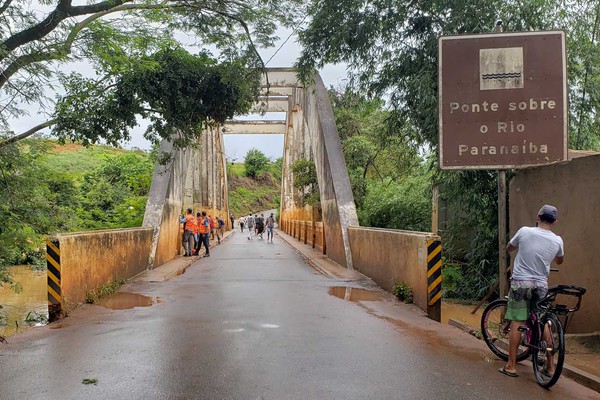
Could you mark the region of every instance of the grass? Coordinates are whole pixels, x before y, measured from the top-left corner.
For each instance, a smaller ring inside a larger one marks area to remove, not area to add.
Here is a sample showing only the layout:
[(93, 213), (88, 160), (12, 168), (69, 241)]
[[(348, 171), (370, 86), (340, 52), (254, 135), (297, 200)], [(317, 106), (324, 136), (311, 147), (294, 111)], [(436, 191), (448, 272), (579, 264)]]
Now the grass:
[(57, 141), (42, 139), (51, 145), (51, 149), (45, 154), (41, 161), (43, 165), (49, 168), (53, 171), (64, 171), (67, 175), (76, 180), (80, 180), (84, 174), (93, 170), (99, 166), (104, 160), (109, 159), (118, 155), (134, 153), (142, 157), (147, 157), (147, 153), (139, 150), (134, 151), (116, 148), (111, 146), (95, 145), (87, 148), (79, 144), (70, 144), (60, 145)]
[(113, 294), (118, 291), (118, 289), (126, 282), (123, 278), (118, 278), (113, 281), (105, 284), (100, 287), (100, 288), (93, 290), (88, 291), (86, 295), (86, 302), (92, 304), (97, 302), (101, 298), (108, 295)]

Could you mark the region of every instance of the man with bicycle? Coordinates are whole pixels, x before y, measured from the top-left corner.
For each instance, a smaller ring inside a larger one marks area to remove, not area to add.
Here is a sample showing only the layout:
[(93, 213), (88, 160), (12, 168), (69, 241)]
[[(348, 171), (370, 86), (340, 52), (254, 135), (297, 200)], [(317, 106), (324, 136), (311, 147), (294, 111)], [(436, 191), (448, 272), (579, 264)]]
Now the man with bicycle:
[[(551, 230), (558, 216), (556, 207), (549, 205), (544, 205), (538, 212), (536, 227), (522, 227), (510, 241), (507, 247), (507, 251), (518, 250), (514, 261), (506, 315), (506, 319), (511, 321), (509, 337), (509, 354), (507, 364), (498, 371), (510, 377), (517, 377), (516, 362), (516, 357), (521, 339), (521, 333), (519, 328), (527, 320), (532, 303), (546, 296), (548, 286), (547, 280), (552, 260), (561, 265), (564, 259), (563, 241), (560, 236), (554, 234)], [(551, 363), (549, 368), (553, 368)]]

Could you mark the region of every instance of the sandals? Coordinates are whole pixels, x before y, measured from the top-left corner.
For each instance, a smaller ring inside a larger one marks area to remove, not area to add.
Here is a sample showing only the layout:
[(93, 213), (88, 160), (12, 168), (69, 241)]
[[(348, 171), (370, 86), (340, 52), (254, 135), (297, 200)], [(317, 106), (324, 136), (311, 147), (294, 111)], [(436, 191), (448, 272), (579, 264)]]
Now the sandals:
[(506, 368), (502, 367), (498, 369), (498, 373), (499, 372), (507, 376), (512, 377), (517, 377), (519, 376), (518, 373), (510, 371), (505, 370), (505, 369)]

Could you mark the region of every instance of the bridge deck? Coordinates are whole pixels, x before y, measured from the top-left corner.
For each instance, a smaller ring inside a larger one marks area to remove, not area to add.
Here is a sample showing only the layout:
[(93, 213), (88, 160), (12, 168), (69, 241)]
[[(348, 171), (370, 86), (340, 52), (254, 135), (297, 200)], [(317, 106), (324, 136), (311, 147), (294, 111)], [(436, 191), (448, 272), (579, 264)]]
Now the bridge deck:
[[(211, 257), (198, 260), (184, 274), (166, 282), (139, 282), (128, 285), (128, 290), (160, 298), (160, 302), (150, 307), (111, 311), (98, 306), (85, 306), (57, 324), (29, 331), (11, 338), (11, 343), (0, 348), (0, 375), (3, 381), (0, 398), (89, 399), (375, 399), (426, 399), (567, 398), (596, 398), (600, 396), (563, 378), (550, 393), (536, 386), (529, 367), (521, 366), (521, 378), (513, 379), (498, 374), (499, 361), (486, 360), (483, 342), (453, 328), (440, 325), (423, 317), (408, 306), (397, 303), (387, 294), (369, 294), (374, 299), (382, 296), (380, 301), (354, 302), (356, 295), (367, 294), (344, 289), (348, 286), (376, 289), (368, 280), (332, 279), (317, 273), (278, 235), (272, 245), (263, 240), (249, 241), (238, 231), (212, 250)], [(83, 378), (99, 379), (97, 385), (82, 385)]]

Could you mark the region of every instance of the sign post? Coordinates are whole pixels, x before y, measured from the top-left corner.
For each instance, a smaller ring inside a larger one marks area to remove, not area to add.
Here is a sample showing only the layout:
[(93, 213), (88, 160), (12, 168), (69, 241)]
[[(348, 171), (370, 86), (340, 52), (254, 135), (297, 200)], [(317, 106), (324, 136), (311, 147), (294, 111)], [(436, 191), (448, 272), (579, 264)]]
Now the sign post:
[[(506, 176), (506, 170), (497, 170), (498, 180), (498, 245), (499, 267), (499, 295), (501, 299), (508, 294), (509, 285), (508, 284), (507, 261), (506, 250), (507, 222), (507, 212), (506, 201), (507, 197)], [(503, 29), (501, 20), (496, 22), (495, 33), (502, 33)]]
[(453, 36), (443, 36), (439, 38), (439, 162), (442, 170), (494, 169), (498, 171), (499, 267), (501, 296), (507, 292), (506, 269), (506, 185), (505, 170), (549, 164), (567, 160), (567, 85), (565, 32), (561, 31), (502, 33), (502, 27), (497, 25), (497, 32), (488, 34)]

